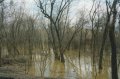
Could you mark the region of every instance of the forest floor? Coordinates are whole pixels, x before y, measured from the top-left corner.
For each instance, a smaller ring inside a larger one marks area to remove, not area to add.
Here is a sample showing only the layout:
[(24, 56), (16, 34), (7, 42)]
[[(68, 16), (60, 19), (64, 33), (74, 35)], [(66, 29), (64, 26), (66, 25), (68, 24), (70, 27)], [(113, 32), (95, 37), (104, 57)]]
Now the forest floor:
[[(0, 79), (43, 79), (40, 77), (33, 76), (25, 74), (24, 69), (22, 67), (14, 65), (13, 66), (9, 65), (9, 66), (0, 67)], [(62, 79), (63, 78), (44, 78), (44, 79)]]

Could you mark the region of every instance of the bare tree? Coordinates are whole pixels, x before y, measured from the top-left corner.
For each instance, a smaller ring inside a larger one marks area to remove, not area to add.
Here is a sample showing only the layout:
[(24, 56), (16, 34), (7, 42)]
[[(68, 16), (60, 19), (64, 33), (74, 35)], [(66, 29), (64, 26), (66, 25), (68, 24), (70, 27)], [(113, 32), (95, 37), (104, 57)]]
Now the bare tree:
[[(78, 31), (75, 31), (69, 40), (68, 40), (66, 45), (63, 45), (63, 41), (65, 37), (65, 30), (66, 26), (69, 26), (67, 25), (68, 21), (68, 15), (70, 3), (73, 1), (71, 0), (64, 0), (66, 1), (62, 0), (58, 1), (58, 2), (56, 1), (58, 0), (50, 0), (49, 2), (49, 0), (41, 2), (43, 1), (39, 0), (37, 6), (38, 4), (38, 6), (45, 17), (49, 19), (50, 23), (49, 27), (48, 27), (50, 31), (49, 31), (51, 35), (51, 39), (50, 37), (51, 41), (53, 50), (54, 50), (55, 58), (59, 59), (61, 62), (64, 62), (64, 56), (63, 54), (68, 46), (69, 46), (72, 40), (77, 32)], [(56, 12), (55, 4), (56, 5), (59, 5), (57, 10)], [(63, 20), (63, 25), (64, 23), (63, 28), (61, 24), (62, 20)], [(65, 16), (65, 21), (61, 18), (63, 18), (65, 14), (66, 18)], [(50, 7), (50, 11), (45, 8)], [(59, 3), (59, 4), (57, 3), (60, 2)]]
[(114, 34), (115, 30), (115, 26), (117, 13), (116, 6), (118, 2), (118, 0), (114, 0), (111, 7), (110, 3), (106, 0), (107, 14), (107, 21), (103, 36), (102, 46), (100, 52), (99, 67), (99, 69), (102, 69), (102, 60), (104, 47), (106, 38), (107, 38), (107, 37), (109, 33), (109, 37), (111, 45), (111, 65), (112, 75), (112, 79), (118, 79), (117, 63), (117, 58), (116, 54), (117, 54), (116, 48), (115, 33)]
[(0, 16), (0, 67), (2, 65), (2, 61), (1, 57), (2, 51), (2, 44), (4, 36), (3, 31), (4, 33), (4, 5), (3, 1), (5, 0), (0, 0), (0, 5), (1, 3), (0, 9), (1, 7)]

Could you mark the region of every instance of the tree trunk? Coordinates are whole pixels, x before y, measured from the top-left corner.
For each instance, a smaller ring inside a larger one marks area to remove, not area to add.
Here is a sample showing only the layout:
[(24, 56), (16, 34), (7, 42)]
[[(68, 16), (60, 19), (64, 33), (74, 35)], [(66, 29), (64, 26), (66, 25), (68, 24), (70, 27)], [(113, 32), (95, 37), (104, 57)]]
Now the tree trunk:
[(62, 51), (60, 54), (60, 60), (63, 64), (65, 62), (64, 55)]
[[(64, 53), (60, 51), (55, 50), (57, 49), (53, 49), (54, 54), (55, 58), (55, 60), (58, 60), (62, 62), (63, 64), (65, 62), (64, 55)], [(57, 53), (59, 52), (59, 54)]]
[(2, 66), (2, 62), (1, 55), (2, 51), (1, 53), (1, 44), (0, 46), (0, 68)]
[(117, 58), (116, 54), (117, 56), (116, 47), (115, 37), (114, 30), (111, 28), (109, 32), (109, 36), (111, 44), (111, 65), (112, 75), (112, 79), (118, 79), (118, 75), (117, 66)]
[(55, 57), (55, 60), (60, 60), (60, 57), (59, 57), (57, 52), (54, 53)]
[(117, 14), (116, 6), (117, 4), (117, 0), (114, 0), (113, 3), (113, 7), (112, 12), (113, 10), (113, 16), (111, 16), (112, 18), (111, 19), (112, 21), (110, 25), (109, 33), (109, 37), (111, 45), (111, 65), (112, 75), (112, 79), (118, 79), (118, 75), (117, 66), (117, 58), (116, 54), (117, 56), (116, 47), (115, 33), (114, 30), (115, 32), (115, 26)]
[(107, 38), (108, 34), (109, 26), (108, 25), (110, 20), (110, 16), (108, 14), (107, 19), (107, 21), (103, 35), (102, 40), (102, 44), (100, 50), (99, 65), (99, 71), (103, 70), (102, 69), (102, 62), (103, 56), (103, 52)]

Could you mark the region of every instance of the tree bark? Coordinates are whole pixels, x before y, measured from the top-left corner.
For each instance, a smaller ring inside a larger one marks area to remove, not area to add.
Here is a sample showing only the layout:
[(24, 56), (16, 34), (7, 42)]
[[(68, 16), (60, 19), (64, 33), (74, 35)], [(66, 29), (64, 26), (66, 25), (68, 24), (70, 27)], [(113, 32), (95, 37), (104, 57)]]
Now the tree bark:
[(60, 55), (60, 61), (64, 63), (65, 61), (63, 52), (61, 52)]
[(111, 45), (111, 65), (112, 75), (112, 79), (118, 79), (118, 75), (117, 66), (117, 58), (116, 54), (117, 56), (116, 46), (115, 33), (115, 24), (117, 15), (117, 11), (116, 9), (117, 1), (119, 0), (114, 0), (113, 3), (112, 9), (113, 7), (112, 12), (113, 10), (113, 16), (111, 16), (111, 19), (112, 21), (110, 25), (109, 32), (109, 37)]
[(116, 47), (115, 37), (114, 30), (111, 28), (109, 31), (109, 36), (111, 44), (111, 65), (112, 75), (112, 79), (118, 79), (118, 75), (117, 66), (117, 58), (116, 54), (117, 56)]
[(0, 45), (0, 68), (2, 66), (2, 62), (1, 55), (2, 51), (1, 53), (1, 43)]

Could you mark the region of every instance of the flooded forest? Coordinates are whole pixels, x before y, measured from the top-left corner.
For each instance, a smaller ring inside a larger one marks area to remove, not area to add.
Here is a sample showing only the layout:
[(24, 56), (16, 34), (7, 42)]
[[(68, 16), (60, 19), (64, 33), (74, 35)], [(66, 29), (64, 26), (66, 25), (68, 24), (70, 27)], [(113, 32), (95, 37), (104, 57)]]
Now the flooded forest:
[(120, 0), (0, 0), (0, 79), (120, 79), (120, 21)]

